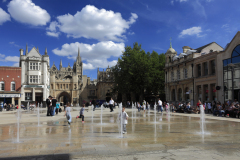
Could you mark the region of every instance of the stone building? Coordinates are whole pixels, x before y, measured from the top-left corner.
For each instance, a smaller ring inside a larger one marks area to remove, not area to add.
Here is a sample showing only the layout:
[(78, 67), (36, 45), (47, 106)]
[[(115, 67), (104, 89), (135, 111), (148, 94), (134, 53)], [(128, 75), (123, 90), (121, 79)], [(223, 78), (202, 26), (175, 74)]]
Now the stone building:
[(111, 97), (116, 101), (118, 101), (116, 100), (122, 101), (122, 97), (118, 97), (115, 95), (111, 95), (112, 89), (113, 88), (115, 83), (114, 82), (114, 77), (113, 73), (109, 67), (109, 65), (105, 72), (104, 70), (100, 72), (98, 68), (97, 75), (97, 96), (99, 100), (104, 100), (109, 101)]
[(68, 67), (63, 67), (62, 64), (62, 59), (59, 66), (59, 71), (58, 69), (54, 63), (50, 70), (50, 78), (51, 84), (50, 88), (51, 88), (50, 94), (58, 100), (58, 102), (61, 102), (65, 104), (68, 102), (75, 104), (80, 103), (80, 94), (84, 87), (84, 83), (86, 86), (86, 77), (83, 77), (83, 72), (82, 63), (80, 55), (80, 51), (78, 48), (78, 55), (72, 69), (69, 63)]
[(79, 104), (80, 105), (87, 102), (91, 101), (93, 99), (97, 99), (96, 92), (96, 80), (91, 81), (90, 78), (85, 75), (83, 75), (83, 64), (80, 55), (80, 49), (78, 49), (78, 57), (77, 55), (76, 60), (74, 64), (72, 69), (69, 63), (68, 67), (62, 67), (62, 59), (61, 61), (58, 69), (54, 63), (50, 70), (50, 75), (51, 87), (50, 94), (63, 104), (65, 104), (68, 102), (72, 103), (74, 106)]
[[(217, 82), (216, 77), (214, 80), (215, 73), (213, 73), (214, 67), (216, 71), (216, 67), (211, 66), (215, 64), (215, 60), (217, 57), (217, 51), (221, 51), (224, 49), (216, 43), (213, 42), (201, 47), (194, 49), (189, 48), (191, 47), (185, 46), (183, 48), (183, 52), (178, 55), (176, 51), (173, 49), (170, 43), (170, 47), (165, 54), (166, 58), (165, 69), (165, 87), (166, 99), (168, 102), (176, 104), (180, 102), (183, 103), (189, 102), (193, 105), (195, 105), (198, 99), (203, 100), (210, 100), (208, 94), (203, 94), (201, 93), (210, 91), (210, 88), (215, 87)], [(210, 96), (214, 96), (215, 89), (208, 93), (212, 95)], [(207, 69), (210, 67), (212, 69)], [(217, 97), (215, 95), (214, 99)], [(205, 96), (205, 98), (202, 97)]]
[(9, 67), (1, 66), (0, 69), (0, 106), (4, 104), (4, 103), (8, 104), (10, 103), (16, 105), (18, 104), (19, 106), (21, 103), (21, 68), (19, 67)]
[(49, 95), (50, 87), (50, 81), (49, 76), (50, 78), (49, 67), (49, 62), (50, 64), (49, 56), (47, 53), (47, 49), (45, 49), (45, 51), (44, 55), (39, 54), (39, 50), (34, 47), (32, 48), (30, 52), (28, 52), (28, 47), (26, 46), (25, 56), (23, 53), (23, 49), (20, 49), (20, 62), (19, 64), (21, 68), (21, 102), (26, 105), (27, 102), (34, 103), (36, 102), (39, 103), (43, 102), (44, 106), (46, 101), (46, 100)]

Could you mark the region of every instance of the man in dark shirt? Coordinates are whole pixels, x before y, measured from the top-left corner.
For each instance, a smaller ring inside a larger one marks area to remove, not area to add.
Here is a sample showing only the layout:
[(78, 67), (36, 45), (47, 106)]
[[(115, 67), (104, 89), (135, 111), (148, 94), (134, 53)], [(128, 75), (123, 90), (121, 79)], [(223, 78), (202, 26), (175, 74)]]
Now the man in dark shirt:
[(52, 99), (52, 116), (56, 115), (55, 114), (56, 106), (57, 101), (54, 96)]
[(46, 99), (47, 109), (47, 116), (51, 116), (51, 101), (52, 97), (50, 96)]

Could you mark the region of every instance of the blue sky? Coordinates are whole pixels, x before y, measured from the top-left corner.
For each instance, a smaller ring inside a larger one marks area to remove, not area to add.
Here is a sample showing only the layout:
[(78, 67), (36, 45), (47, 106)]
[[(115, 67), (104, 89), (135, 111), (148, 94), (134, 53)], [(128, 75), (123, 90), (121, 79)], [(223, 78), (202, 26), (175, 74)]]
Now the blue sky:
[(155, 51), (159, 53), (165, 53), (169, 47), (171, 36), (173, 47), (179, 55), (182, 51), (182, 46), (189, 46), (195, 49), (211, 42), (216, 42), (223, 47), (230, 42), (239, 29), (240, 23), (240, 11), (238, 7), (240, 4), (240, 0), (144, 0), (59, 0), (0, 0), (0, 66), (18, 66), (20, 48), (26, 49), (26, 42), (30, 49), (35, 46), (39, 48), (40, 53), (43, 54), (46, 46), (50, 57), (50, 66), (54, 63), (58, 67), (61, 59), (63, 60), (63, 66), (67, 67), (69, 63), (72, 66), (77, 55), (78, 46), (80, 49), (80, 54), (84, 63), (83, 74), (87, 75), (92, 78), (97, 78), (97, 68), (104, 69), (109, 65), (110, 67), (115, 65), (125, 46), (131, 46), (136, 42), (142, 44), (142, 48), (147, 52)]

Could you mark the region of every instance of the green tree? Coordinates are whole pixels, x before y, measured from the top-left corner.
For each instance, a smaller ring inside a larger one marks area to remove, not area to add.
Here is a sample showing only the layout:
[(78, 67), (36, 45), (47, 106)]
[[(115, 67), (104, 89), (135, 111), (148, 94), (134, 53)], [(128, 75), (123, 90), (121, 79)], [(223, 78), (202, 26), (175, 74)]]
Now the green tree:
[(159, 54), (154, 51), (151, 53), (145, 53), (145, 52), (138, 43), (134, 43), (133, 48), (130, 46), (125, 47), (125, 50), (122, 55), (118, 60), (117, 64), (112, 68), (113, 74), (114, 72), (115, 82), (116, 86), (115, 86), (113, 91), (124, 94), (125, 93), (130, 93), (132, 92), (139, 95), (143, 96), (145, 91), (149, 93), (159, 94), (159, 91), (164, 94), (164, 72), (165, 58), (164, 54), (157, 55)]

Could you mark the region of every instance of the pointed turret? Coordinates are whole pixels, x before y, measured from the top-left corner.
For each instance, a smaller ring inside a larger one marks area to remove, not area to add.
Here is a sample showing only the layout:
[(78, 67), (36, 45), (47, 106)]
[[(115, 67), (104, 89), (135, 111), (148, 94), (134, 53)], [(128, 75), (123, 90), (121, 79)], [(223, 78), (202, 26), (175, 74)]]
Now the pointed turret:
[(47, 55), (47, 46), (45, 49), (45, 55)]
[(63, 68), (62, 67), (62, 58), (60, 61), (59, 69)]
[(26, 48), (25, 55), (29, 54), (28, 53), (28, 45), (26, 43)]
[(39, 53), (39, 48), (37, 46), (37, 50)]

